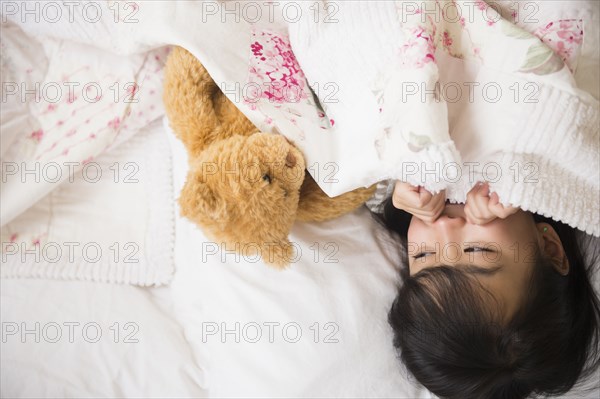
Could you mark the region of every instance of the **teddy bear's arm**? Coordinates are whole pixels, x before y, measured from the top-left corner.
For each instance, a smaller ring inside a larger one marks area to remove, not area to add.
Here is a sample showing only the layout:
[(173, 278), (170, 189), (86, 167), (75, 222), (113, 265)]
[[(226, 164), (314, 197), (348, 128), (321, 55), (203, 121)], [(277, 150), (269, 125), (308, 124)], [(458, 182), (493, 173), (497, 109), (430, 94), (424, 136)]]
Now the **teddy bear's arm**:
[(186, 50), (180, 47), (175, 47), (170, 54), (165, 66), (164, 89), (163, 98), (167, 115), (172, 129), (183, 142), (191, 158), (199, 154), (210, 143), (229, 137), (233, 134), (249, 135), (254, 133), (257, 129), (244, 115), (223, 93), (197, 58)]
[(360, 188), (333, 198), (328, 196), (320, 188), (308, 172), (306, 174), (300, 192), (300, 198), (297, 213), (297, 220), (304, 221), (323, 221), (335, 218), (352, 211), (367, 201), (374, 193), (376, 185), (366, 188)]

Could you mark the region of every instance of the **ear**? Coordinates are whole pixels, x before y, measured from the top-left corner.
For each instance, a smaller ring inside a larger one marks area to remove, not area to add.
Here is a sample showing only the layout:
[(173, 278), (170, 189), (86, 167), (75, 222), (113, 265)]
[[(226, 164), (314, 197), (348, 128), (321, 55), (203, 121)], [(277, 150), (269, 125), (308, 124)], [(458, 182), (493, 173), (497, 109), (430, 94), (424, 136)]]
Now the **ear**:
[(547, 223), (537, 223), (536, 225), (539, 235), (539, 241), (542, 254), (551, 259), (554, 269), (560, 274), (564, 276), (568, 275), (570, 266), (561, 241), (557, 233), (551, 225)]
[(187, 177), (186, 182), (180, 194), (179, 203), (181, 211), (181, 215), (189, 219), (196, 221), (198, 217), (216, 220), (225, 216), (225, 208), (223, 203), (216, 195), (211, 188), (194, 173), (190, 172)]

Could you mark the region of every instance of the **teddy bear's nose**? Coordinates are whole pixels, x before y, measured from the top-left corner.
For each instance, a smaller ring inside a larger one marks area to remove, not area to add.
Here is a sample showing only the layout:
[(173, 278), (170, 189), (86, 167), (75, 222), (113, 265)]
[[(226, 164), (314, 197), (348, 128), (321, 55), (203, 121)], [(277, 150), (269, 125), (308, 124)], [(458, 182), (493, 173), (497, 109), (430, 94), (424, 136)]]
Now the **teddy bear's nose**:
[(296, 159), (290, 150), (287, 155), (285, 159), (285, 165), (288, 167), (292, 167), (296, 165)]

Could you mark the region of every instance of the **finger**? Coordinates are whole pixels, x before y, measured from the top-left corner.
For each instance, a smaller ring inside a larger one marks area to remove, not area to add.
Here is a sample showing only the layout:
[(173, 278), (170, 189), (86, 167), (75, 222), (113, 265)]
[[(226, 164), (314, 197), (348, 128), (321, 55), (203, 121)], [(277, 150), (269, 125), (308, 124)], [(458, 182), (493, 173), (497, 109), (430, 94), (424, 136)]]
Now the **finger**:
[(494, 192), (491, 194), (490, 199), (489, 208), (492, 213), (499, 218), (504, 219), (518, 211), (518, 208), (510, 206), (505, 206), (500, 203), (498, 194)]
[(429, 224), (430, 224), (434, 222), (438, 219), (432, 215), (419, 215), (415, 214), (414, 216), (423, 221)]
[(404, 209), (408, 207), (415, 207), (418, 200), (418, 188), (406, 183), (400, 181), (396, 181), (392, 198), (392, 202), (394, 206), (399, 209)]
[(438, 201), (445, 202), (446, 198), (446, 193), (444, 189), (433, 196), (433, 200)]
[(435, 212), (433, 211), (426, 211), (422, 209), (418, 208), (408, 208), (403, 210), (410, 213), (416, 216), (419, 216), (424, 218), (427, 217), (435, 217)]
[(398, 190), (403, 192), (410, 191), (418, 192), (418, 186), (414, 186), (409, 183), (403, 182), (399, 180), (397, 180), (395, 186), (395, 190)]
[(425, 221), (429, 223), (433, 223), (434, 222), (439, 218), (443, 211), (443, 207), (442, 209), (437, 209), (432, 211), (426, 212), (419, 209), (415, 209), (407, 210), (405, 210), (421, 220)]
[(423, 187), (419, 186), (418, 190), (419, 194), (419, 207), (423, 207), (429, 204), (433, 197), (433, 195), (427, 190)]
[(482, 219), (486, 219), (492, 216), (488, 208), (489, 197), (487, 195), (489, 192), (489, 188), (486, 183), (479, 183), (475, 190), (472, 190), (471, 195), (467, 199), (467, 203), (465, 207), (470, 209), (473, 218)]
[(465, 205), (464, 210), (467, 222), (471, 224), (477, 224), (476, 222), (476, 218), (472, 213), (471, 208), (467, 205)]
[(473, 211), (473, 207), (471, 206), (472, 207), (465, 206), (464, 210), (467, 221), (467, 222), (471, 224), (482, 225), (487, 223), (495, 218), (494, 216), (490, 217), (491, 216), (475, 214)]
[(434, 206), (433, 210), (436, 217), (436, 218), (440, 216), (444, 210), (445, 209), (446, 195), (445, 191), (443, 189), (443, 191), (435, 195), (433, 201), (434, 202)]
[(480, 187), (477, 193), (478, 196), (485, 197), (489, 197), (490, 190), (489, 185), (487, 182), (484, 182)]
[(420, 209), (426, 212), (430, 212), (435, 208), (434, 196), (430, 192), (423, 188), (419, 187), (417, 192), (414, 192), (406, 194), (403, 202), (405, 206), (411, 206), (409, 207)]
[(433, 218), (434, 221), (440, 216), (444, 209), (445, 203), (445, 192), (443, 189), (441, 192), (436, 194), (432, 196), (431, 200), (424, 206), (417, 208), (410, 209), (414, 214), (419, 215), (424, 217), (428, 216)]
[(495, 216), (489, 208), (490, 202), (490, 191), (489, 184), (486, 182), (481, 185), (481, 186), (477, 193), (475, 201), (476, 208), (477, 210), (476, 214), (479, 218), (487, 221), (492, 220)]
[(467, 194), (467, 196), (466, 203), (469, 204), (469, 202), (474, 202), (480, 189), (481, 189), (482, 182), (479, 182), (475, 184)]

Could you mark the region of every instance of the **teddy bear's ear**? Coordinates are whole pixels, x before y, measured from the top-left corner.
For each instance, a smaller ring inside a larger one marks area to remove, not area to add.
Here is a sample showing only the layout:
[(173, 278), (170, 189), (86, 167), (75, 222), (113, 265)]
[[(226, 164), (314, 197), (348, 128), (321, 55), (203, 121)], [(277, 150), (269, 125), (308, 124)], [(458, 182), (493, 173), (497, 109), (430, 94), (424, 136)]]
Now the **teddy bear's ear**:
[(215, 194), (211, 188), (204, 182), (197, 179), (193, 176), (189, 176), (181, 192), (179, 199), (179, 203), (181, 211), (181, 215), (192, 220), (207, 219), (217, 220), (225, 216), (225, 205)]

